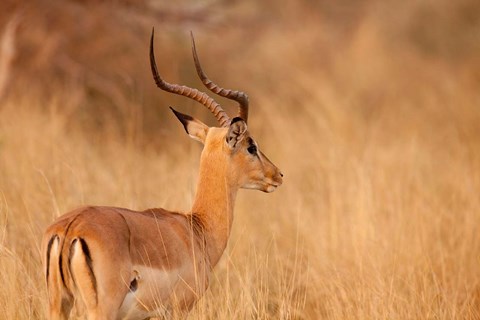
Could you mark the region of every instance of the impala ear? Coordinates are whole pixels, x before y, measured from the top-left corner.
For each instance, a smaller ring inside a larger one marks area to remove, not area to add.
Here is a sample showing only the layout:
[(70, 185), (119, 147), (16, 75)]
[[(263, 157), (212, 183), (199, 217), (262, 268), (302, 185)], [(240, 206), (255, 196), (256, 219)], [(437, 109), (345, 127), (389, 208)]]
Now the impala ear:
[(235, 117), (231, 122), (228, 132), (226, 136), (226, 141), (228, 145), (231, 149), (235, 149), (244, 138), (247, 130), (247, 126), (246, 122), (242, 119), (238, 117)]
[(185, 130), (190, 137), (204, 144), (206, 138), (209, 127), (200, 121), (188, 115), (179, 112), (170, 107), (170, 108), (183, 125)]

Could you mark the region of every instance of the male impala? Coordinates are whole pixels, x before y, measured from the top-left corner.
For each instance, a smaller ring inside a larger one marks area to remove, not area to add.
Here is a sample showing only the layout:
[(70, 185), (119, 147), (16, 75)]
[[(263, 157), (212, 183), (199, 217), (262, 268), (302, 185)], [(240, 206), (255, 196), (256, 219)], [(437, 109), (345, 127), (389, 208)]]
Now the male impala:
[(188, 312), (208, 287), (210, 273), (219, 260), (226, 246), (231, 228), (235, 199), (239, 187), (271, 192), (282, 184), (282, 173), (260, 151), (247, 129), (248, 107), (248, 97), (242, 92), (227, 90), (219, 87), (208, 79), (200, 66), (192, 35), (192, 50), (197, 72), (204, 85), (213, 92), (239, 102), (239, 116), (231, 120), (218, 104), (206, 94), (185, 86), (167, 83), (158, 74), (154, 56), (152, 31), (150, 43), (150, 60), (153, 76), (157, 86), (166, 91), (188, 97), (201, 103), (211, 111), (220, 123), (220, 127), (208, 127), (200, 121), (182, 113), (172, 110), (190, 136), (205, 145), (201, 154), (198, 185), (192, 209), (187, 213), (180, 213), (158, 208), (139, 211), (113, 207), (83, 207), (63, 215), (46, 230), (42, 244), (42, 255), (49, 297), (49, 312), (52, 319), (67, 319), (74, 303), (81, 306), (89, 319), (145, 319), (156, 316), (169, 316)]

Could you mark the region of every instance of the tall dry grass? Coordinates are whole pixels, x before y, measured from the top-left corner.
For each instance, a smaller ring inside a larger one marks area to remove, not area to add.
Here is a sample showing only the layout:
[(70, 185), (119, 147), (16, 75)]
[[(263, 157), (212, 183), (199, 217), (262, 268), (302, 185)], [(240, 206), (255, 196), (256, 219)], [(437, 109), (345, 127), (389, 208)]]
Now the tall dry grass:
[(2, 28), (18, 13), (17, 49), (0, 106), (0, 310), (1, 319), (44, 319), (47, 301), (40, 263), (39, 241), (43, 230), (57, 215), (84, 204), (112, 205), (140, 209), (155, 207), (188, 210), (194, 192), (200, 146), (189, 140), (166, 106), (173, 105), (212, 124), (212, 116), (193, 103), (158, 91), (151, 80), (147, 58), (148, 37), (152, 24), (158, 28), (156, 46), (161, 73), (171, 81), (198, 86), (189, 52), (188, 29), (195, 32), (201, 60), (210, 77), (222, 85), (245, 90), (251, 97), (250, 128), (263, 150), (285, 172), (285, 184), (272, 195), (243, 190), (237, 202), (233, 232), (227, 251), (213, 274), (209, 291), (197, 304), (189, 319), (480, 319), (480, 113), (479, 6), (474, 1), (402, 2), (286, 2), (281, 6), (274, 2), (207, 2), (201, 5), (184, 1), (173, 6), (162, 3), (43, 1), (22, 5), (12, 1), (3, 3)]

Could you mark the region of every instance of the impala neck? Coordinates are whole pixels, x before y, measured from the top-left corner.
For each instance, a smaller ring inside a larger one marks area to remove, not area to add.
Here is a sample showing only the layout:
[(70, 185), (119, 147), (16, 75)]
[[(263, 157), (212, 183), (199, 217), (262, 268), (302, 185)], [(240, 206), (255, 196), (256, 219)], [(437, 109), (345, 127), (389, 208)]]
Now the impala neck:
[(234, 204), (238, 187), (232, 184), (229, 179), (226, 155), (221, 152), (202, 152), (197, 189), (192, 209), (192, 214), (196, 216), (201, 222), (204, 228), (206, 241), (206, 250), (212, 267), (216, 265), (226, 247), (232, 225)]

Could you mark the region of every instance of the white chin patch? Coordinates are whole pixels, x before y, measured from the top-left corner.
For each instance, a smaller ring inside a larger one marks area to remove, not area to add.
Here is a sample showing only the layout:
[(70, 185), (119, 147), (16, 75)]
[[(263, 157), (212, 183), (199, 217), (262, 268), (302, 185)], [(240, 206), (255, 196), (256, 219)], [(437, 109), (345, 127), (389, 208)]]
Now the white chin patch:
[(276, 190), (276, 187), (272, 185), (269, 185), (266, 190), (266, 192), (270, 193)]
[(242, 186), (243, 189), (248, 189), (261, 190), (261, 186), (256, 184), (252, 184), (254, 183), (250, 184), (247, 184)]
[(269, 185), (265, 187), (265, 185), (255, 184), (245, 184), (247, 185), (243, 185), (242, 188), (247, 189), (259, 190), (268, 193), (270, 193), (276, 190), (277, 186), (271, 185)]

